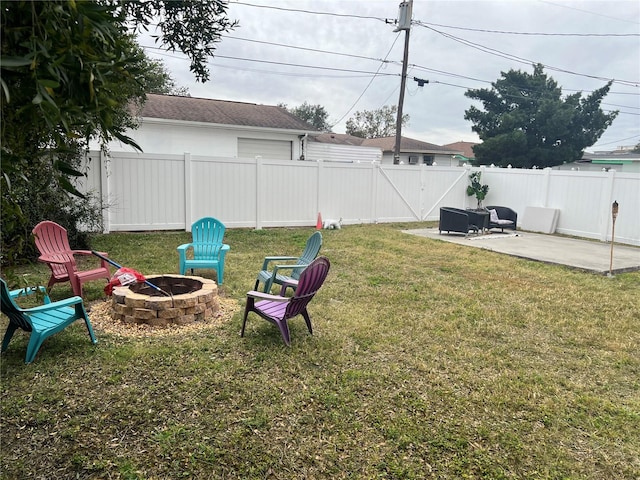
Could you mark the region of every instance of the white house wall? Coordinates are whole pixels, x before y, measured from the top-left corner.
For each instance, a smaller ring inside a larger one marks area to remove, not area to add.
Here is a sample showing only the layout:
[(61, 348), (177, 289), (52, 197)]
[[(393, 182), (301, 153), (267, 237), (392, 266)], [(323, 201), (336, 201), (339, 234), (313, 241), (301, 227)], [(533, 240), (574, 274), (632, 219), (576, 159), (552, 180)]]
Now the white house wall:
[[(231, 127), (193, 122), (174, 121), (150, 119), (143, 119), (138, 129), (128, 132), (127, 135), (131, 136), (142, 149), (144, 153), (174, 154), (181, 155), (186, 152), (197, 155), (238, 158), (238, 138), (244, 138), (287, 141), (292, 143), (292, 159), (298, 159), (301, 154), (301, 139), (297, 133), (279, 133), (265, 129), (249, 127)], [(134, 152), (134, 148), (115, 140), (109, 146), (109, 150), (113, 152)]]
[[(459, 160), (453, 158), (452, 154), (444, 154), (434, 153), (434, 161), (437, 166), (459, 166)], [(382, 164), (393, 164), (394, 158), (393, 153), (385, 152), (382, 158)], [(409, 154), (400, 153), (399, 157), (399, 161), (404, 165), (410, 165), (409, 160)], [(421, 161), (424, 154), (411, 154), (411, 156), (418, 155)]]
[(328, 161), (352, 163), (370, 163), (374, 161), (380, 162), (382, 157), (382, 152), (380, 148), (324, 143), (308, 141), (305, 150), (305, 159), (311, 161)]

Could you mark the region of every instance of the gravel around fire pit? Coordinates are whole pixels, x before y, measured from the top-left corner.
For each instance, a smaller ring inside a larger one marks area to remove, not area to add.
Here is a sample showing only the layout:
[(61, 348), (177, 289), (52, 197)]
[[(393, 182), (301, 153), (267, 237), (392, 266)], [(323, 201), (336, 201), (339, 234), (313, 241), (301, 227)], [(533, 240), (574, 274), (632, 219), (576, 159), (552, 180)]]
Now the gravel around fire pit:
[(236, 300), (218, 297), (219, 307), (217, 311), (203, 320), (194, 322), (187, 325), (171, 325), (159, 327), (143, 324), (127, 324), (112, 317), (113, 312), (112, 301), (109, 299), (92, 304), (88, 314), (94, 330), (117, 336), (135, 337), (160, 336), (169, 336), (188, 335), (196, 331), (207, 329), (215, 329), (232, 318), (235, 312), (239, 311), (241, 307)]

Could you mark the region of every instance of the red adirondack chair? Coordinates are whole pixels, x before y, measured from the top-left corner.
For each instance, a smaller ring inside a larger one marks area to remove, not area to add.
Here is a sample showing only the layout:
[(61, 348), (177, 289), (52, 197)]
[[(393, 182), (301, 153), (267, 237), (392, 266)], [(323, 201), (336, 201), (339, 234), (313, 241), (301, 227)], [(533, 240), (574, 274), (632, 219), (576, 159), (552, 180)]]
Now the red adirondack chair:
[[(330, 266), (329, 260), (324, 257), (318, 257), (305, 268), (300, 275), (293, 298), (256, 291), (248, 292), (241, 333), (244, 337), (246, 321), (249, 312), (253, 312), (278, 327), (286, 345), (290, 347), (290, 335), (287, 321), (299, 315), (303, 316), (310, 334), (312, 334), (312, 326), (307, 306), (322, 285), (328, 273)], [(288, 284), (283, 284), (281, 292), (286, 290)]]
[[(108, 263), (104, 260), (100, 260), (100, 268), (83, 271), (78, 271), (74, 255), (92, 255), (91, 251), (85, 250), (72, 250), (69, 244), (67, 230), (55, 222), (49, 221), (43, 221), (34, 227), (33, 232), (35, 239), (35, 244), (41, 254), (38, 260), (48, 265), (51, 271), (51, 276), (47, 286), (48, 291), (57, 283), (70, 281), (74, 295), (82, 296), (82, 284), (88, 281), (104, 278), (108, 282), (111, 276)], [(99, 252), (103, 257), (108, 255), (103, 252)]]

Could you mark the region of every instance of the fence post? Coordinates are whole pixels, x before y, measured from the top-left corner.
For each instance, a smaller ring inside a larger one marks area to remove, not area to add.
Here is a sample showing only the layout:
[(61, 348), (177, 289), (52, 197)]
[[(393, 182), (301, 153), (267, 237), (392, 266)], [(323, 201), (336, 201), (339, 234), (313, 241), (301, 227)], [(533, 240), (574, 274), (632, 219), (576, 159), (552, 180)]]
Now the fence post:
[(424, 163), (420, 163), (420, 185), (419, 200), (420, 216), (419, 220), (424, 219), (425, 215), (424, 213), (425, 209), (425, 195), (426, 173), (426, 169), (427, 165)]
[(377, 207), (378, 185), (378, 178), (380, 174), (381, 162), (377, 162), (373, 161), (371, 165), (371, 202), (370, 200), (371, 208), (371, 223), (377, 223)]
[(600, 213), (600, 240), (606, 242), (608, 238), (611, 224), (611, 206), (614, 200), (613, 197), (616, 170), (612, 169), (605, 173), (605, 179), (604, 177), (605, 185), (603, 190), (602, 203)]
[(262, 230), (263, 216), (263, 209), (262, 205), (266, 202), (262, 202), (264, 194), (264, 189), (266, 189), (265, 183), (262, 179), (264, 173), (263, 170), (264, 168), (263, 163), (262, 156), (258, 155), (255, 158), (255, 166), (256, 172), (255, 176), (256, 180), (255, 190), (256, 194), (256, 201), (255, 210), (256, 214), (255, 221), (255, 230)]
[[(323, 177), (324, 163), (322, 159), (317, 160), (318, 167), (317, 170), (317, 201), (316, 199), (317, 205), (316, 212), (321, 214), (323, 205)], [(311, 221), (315, 226), (315, 219)]]
[(547, 208), (549, 203), (548, 200), (550, 185), (552, 169), (551, 167), (547, 167), (543, 169), (544, 173), (544, 179), (545, 181), (543, 191), (543, 201), (541, 206), (545, 208)]
[(101, 207), (106, 203), (107, 207), (103, 212), (103, 233), (108, 234), (110, 231), (111, 210), (110, 201), (109, 180), (110, 172), (110, 160), (106, 153), (101, 149), (98, 154), (98, 158), (100, 175), (100, 193)]
[(192, 219), (192, 201), (191, 194), (192, 190), (191, 165), (191, 154), (188, 152), (184, 152), (183, 156), (184, 170), (184, 187), (185, 217), (185, 231), (191, 231)]
[[(463, 196), (463, 200), (462, 202), (463, 208), (470, 208), (469, 197), (466, 192), (467, 184), (468, 186), (470, 181), (469, 177), (472, 171), (471, 165), (466, 165), (463, 167), (465, 170), (464, 177), (465, 175), (465, 184), (461, 190)], [(457, 182), (463, 177), (459, 177), (450, 188), (446, 193), (457, 184)], [(481, 174), (484, 173), (484, 170), (480, 170)], [(441, 201), (444, 196), (442, 196), (438, 203)]]

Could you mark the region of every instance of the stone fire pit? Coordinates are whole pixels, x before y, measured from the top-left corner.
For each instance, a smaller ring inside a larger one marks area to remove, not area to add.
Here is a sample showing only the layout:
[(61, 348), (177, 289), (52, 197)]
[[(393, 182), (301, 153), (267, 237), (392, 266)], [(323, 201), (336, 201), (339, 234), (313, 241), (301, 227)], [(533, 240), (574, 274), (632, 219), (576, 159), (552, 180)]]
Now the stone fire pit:
[(144, 283), (139, 283), (128, 286), (114, 288), (112, 297), (113, 317), (126, 323), (139, 324), (147, 324), (151, 326), (166, 326), (171, 324), (186, 325), (202, 320), (218, 311), (219, 306), (218, 301), (218, 288), (216, 282), (202, 277), (177, 275), (156, 275), (145, 278), (150, 282), (171, 295), (166, 296)]

